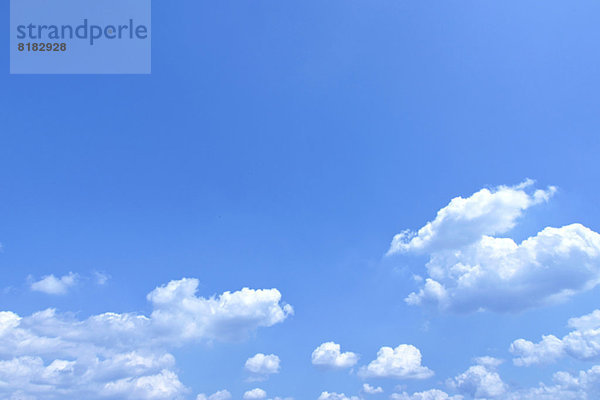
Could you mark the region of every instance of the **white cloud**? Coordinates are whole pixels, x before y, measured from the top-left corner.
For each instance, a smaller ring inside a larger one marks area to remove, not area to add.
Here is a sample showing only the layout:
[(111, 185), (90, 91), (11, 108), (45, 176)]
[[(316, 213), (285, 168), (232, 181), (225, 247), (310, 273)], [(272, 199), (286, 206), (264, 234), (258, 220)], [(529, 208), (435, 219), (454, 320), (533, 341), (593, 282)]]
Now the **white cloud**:
[(489, 368), (495, 368), (502, 364), (504, 361), (500, 359), (488, 356), (484, 356), (482, 357), (478, 357), (474, 359), (474, 362), (478, 365), (482, 365)]
[(578, 360), (589, 361), (600, 360), (600, 310), (596, 310), (590, 314), (577, 318), (570, 319), (568, 325), (575, 330), (570, 332), (561, 339), (553, 335), (545, 335), (540, 342), (536, 343), (523, 339), (518, 339), (513, 342), (510, 347), (510, 352), (516, 356), (513, 360), (514, 364), (518, 366), (527, 366), (536, 364), (551, 363), (563, 357), (568, 356)]
[(243, 399), (246, 400), (259, 400), (267, 398), (267, 394), (263, 389), (257, 388), (244, 392)]
[(229, 400), (233, 397), (232, 396), (230, 392), (226, 390), (220, 390), (216, 392), (209, 396), (208, 396), (204, 394), (199, 394), (196, 399), (197, 400)]
[(166, 285), (155, 289), (147, 297), (155, 309), (150, 316), (157, 327), (166, 333), (186, 339), (204, 338), (222, 340), (237, 340), (245, 338), (249, 333), (261, 327), (270, 327), (285, 320), (288, 316), (293, 314), (293, 308), (286, 304), (280, 304), (281, 296), (280, 292), (276, 289), (255, 290), (246, 288), (236, 292), (225, 292), (217, 297), (205, 298), (195, 296), (199, 282), (195, 279), (183, 279), (178, 281), (173, 281)]
[(392, 394), (390, 397), (391, 400), (462, 400), (463, 396), (459, 395), (451, 396), (444, 392), (436, 389), (429, 390), (415, 393), (412, 396), (405, 392), (400, 394), (396, 393)]
[(447, 206), (438, 211), (436, 218), (424, 226), (417, 232), (406, 231), (395, 236), (389, 250), (389, 254), (405, 252), (436, 252), (444, 250), (453, 250), (476, 242), (483, 236), (504, 233), (512, 229), (523, 212), (532, 206), (548, 200), (557, 190), (552, 186), (547, 191), (537, 190), (532, 194), (528, 194), (525, 189), (533, 185), (533, 181), (528, 180), (523, 183), (513, 187), (501, 186), (493, 190), (483, 189), (467, 198), (457, 197), (451, 200)]
[(187, 391), (183, 385), (179, 380), (176, 374), (171, 371), (163, 370), (159, 374), (132, 378), (126, 378), (106, 383), (103, 388), (103, 394), (110, 397), (123, 398), (151, 399), (155, 399), (159, 400), (181, 398), (183, 394)]
[(291, 313), (291, 308), (280, 302), (281, 294), (276, 290), (244, 290), (206, 298), (196, 296), (197, 279), (183, 279), (155, 289), (148, 297), (154, 307), (151, 315), (104, 313), (81, 320), (70, 314), (60, 314), (51, 309), (23, 317), (8, 311), (0, 312), (0, 398), (16, 392), (23, 398), (30, 396), (43, 398), (132, 399), (178, 399), (188, 392), (175, 373), (175, 358), (165, 350), (191, 342), (240, 339), (257, 329), (281, 322)]
[(515, 226), (525, 210), (550, 199), (557, 189), (551, 187), (546, 190), (531, 190), (532, 181), (528, 181), (514, 187), (501, 186), (492, 190), (484, 189), (467, 198), (457, 197), (438, 212), (437, 217), (415, 233), (406, 231), (394, 237), (388, 254), (409, 253), (430, 255), (426, 266), (429, 277), (418, 291), (410, 294), (405, 301), (411, 305), (431, 305), (460, 312), (487, 310), (502, 312), (520, 310), (561, 301), (577, 293), (591, 289), (600, 283), (600, 235), (580, 224), (574, 224), (558, 228), (548, 227), (518, 245), (513, 239), (491, 236), (506, 233)]
[(333, 342), (326, 342), (317, 347), (312, 354), (312, 365), (324, 366), (334, 368), (348, 368), (354, 366), (358, 361), (358, 355), (352, 352), (347, 352), (341, 353), (341, 346)]
[(382, 388), (380, 387), (375, 387), (370, 385), (366, 383), (364, 383), (362, 387), (362, 389), (363, 393), (370, 394), (379, 394), (384, 392)]
[(248, 359), (245, 364), (245, 369), (252, 374), (251, 380), (262, 380), (267, 379), (269, 375), (275, 374), (279, 373), (280, 369), (280, 360), (278, 356), (273, 354), (267, 355), (259, 353), (254, 356)]
[(371, 362), (366, 366), (361, 367), (358, 373), (362, 378), (381, 377), (404, 379), (425, 379), (431, 377), (434, 373), (428, 368), (421, 365), (422, 358), (421, 353), (417, 348), (411, 345), (402, 344), (394, 349), (390, 347), (383, 347), (378, 351), (376, 359)]
[(507, 395), (505, 400), (590, 400), (600, 398), (600, 366), (596, 365), (585, 371), (580, 371), (576, 376), (566, 372), (558, 372), (553, 375), (554, 385), (547, 385), (541, 384), (537, 387), (516, 391)]
[(68, 289), (76, 285), (78, 279), (78, 275), (73, 273), (68, 274), (58, 278), (51, 274), (42, 278), (41, 280), (33, 282), (30, 285), (31, 290), (53, 295), (63, 295), (67, 293)]
[(353, 396), (347, 396), (343, 393), (339, 394), (334, 392), (329, 393), (331, 392), (323, 391), (325, 392), (322, 392), (318, 399), (319, 400), (360, 400), (359, 397)]
[(508, 388), (497, 372), (483, 365), (477, 365), (469, 367), (469, 369), (448, 382), (450, 386), (458, 390), (460, 393), (469, 395), (475, 399), (493, 399), (498, 398), (506, 393)]
[(510, 352), (518, 357), (513, 359), (513, 363), (518, 366), (527, 366), (535, 364), (550, 363), (564, 356), (564, 346), (562, 341), (558, 338), (552, 335), (547, 335), (542, 337), (542, 341), (536, 344), (523, 339), (518, 339), (513, 342), (510, 347)]
[[(600, 365), (594, 366), (587, 370), (574, 374), (566, 372), (558, 372), (553, 375), (554, 384), (548, 385), (541, 383), (535, 387), (510, 390), (509, 386), (503, 382), (501, 378), (494, 370), (481, 365), (474, 365), (462, 374), (448, 381), (448, 385), (470, 398), (477, 400), (588, 400), (600, 398)], [(412, 396), (406, 393), (390, 395), (390, 400), (462, 400), (463, 396), (459, 395), (451, 396), (444, 392), (435, 389), (413, 394)]]

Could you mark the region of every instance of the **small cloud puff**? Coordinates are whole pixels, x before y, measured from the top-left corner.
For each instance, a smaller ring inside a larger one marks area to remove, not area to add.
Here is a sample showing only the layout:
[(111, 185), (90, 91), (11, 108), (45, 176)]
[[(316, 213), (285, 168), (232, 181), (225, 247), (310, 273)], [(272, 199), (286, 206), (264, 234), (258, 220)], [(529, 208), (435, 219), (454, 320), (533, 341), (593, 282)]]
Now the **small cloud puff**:
[(33, 282), (30, 285), (31, 290), (41, 292), (46, 294), (55, 295), (63, 295), (67, 293), (69, 289), (77, 284), (78, 279), (78, 275), (71, 272), (70, 273), (59, 278), (55, 277), (53, 274), (45, 276), (41, 280)]
[(318, 400), (360, 400), (359, 397), (353, 396), (347, 396), (343, 393), (339, 394), (334, 392), (329, 392), (325, 391), (321, 393), (321, 394), (318, 398)]
[(229, 400), (233, 397), (232, 396), (230, 392), (226, 390), (220, 390), (208, 396), (204, 394), (200, 394), (199, 393), (195, 400)]
[(106, 284), (111, 277), (107, 274), (102, 272), (94, 271), (93, 274), (94, 279), (96, 284), (102, 286)]
[(261, 400), (266, 398), (268, 394), (264, 390), (259, 388), (255, 388), (244, 393), (243, 398), (245, 400)]
[(498, 373), (492, 369), (483, 365), (476, 365), (470, 367), (467, 371), (448, 381), (448, 385), (463, 394), (468, 395), (475, 399), (491, 399), (499, 397), (507, 392), (508, 387), (503, 381)]
[(374, 387), (366, 383), (362, 385), (362, 392), (368, 394), (378, 394), (383, 393), (383, 389), (380, 387)]
[(326, 342), (317, 347), (312, 354), (312, 365), (323, 366), (333, 368), (348, 368), (354, 366), (358, 361), (358, 355), (352, 352), (347, 352), (341, 353), (341, 346), (333, 342)]
[(249, 380), (263, 380), (267, 379), (269, 375), (275, 374), (279, 373), (280, 369), (280, 360), (278, 356), (273, 354), (267, 355), (259, 353), (254, 356), (248, 359), (245, 364), (245, 369), (252, 374)]
[(495, 368), (502, 364), (505, 361), (500, 359), (488, 356), (485, 356), (481, 357), (477, 357), (473, 360), (477, 365), (481, 365), (485, 366), (489, 368)]
[(390, 347), (382, 347), (377, 354), (377, 358), (366, 366), (361, 367), (358, 373), (360, 377), (367, 378), (375, 377), (382, 378), (413, 379), (425, 379), (434, 375), (433, 371), (426, 367), (421, 365), (422, 358), (420, 350), (414, 346), (403, 344), (394, 349)]

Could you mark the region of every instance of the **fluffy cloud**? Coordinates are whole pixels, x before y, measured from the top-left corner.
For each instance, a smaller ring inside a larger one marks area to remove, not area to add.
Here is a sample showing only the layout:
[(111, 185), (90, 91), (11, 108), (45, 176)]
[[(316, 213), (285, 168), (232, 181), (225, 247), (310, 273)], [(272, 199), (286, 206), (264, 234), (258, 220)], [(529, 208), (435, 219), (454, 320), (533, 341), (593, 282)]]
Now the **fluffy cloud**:
[(220, 340), (238, 340), (256, 329), (282, 322), (291, 312), (291, 307), (280, 303), (281, 295), (277, 290), (244, 290), (206, 298), (196, 296), (197, 279), (184, 279), (156, 289), (147, 296), (153, 307), (151, 315), (104, 313), (81, 320), (70, 314), (61, 314), (51, 309), (23, 317), (8, 311), (0, 312), (0, 398), (15, 392), (24, 399), (28, 397), (48, 399), (61, 398), (152, 399), (179, 399), (188, 391), (174, 372), (175, 358), (165, 350), (169, 347), (184, 345), (191, 342)]
[(508, 387), (502, 380), (498, 373), (488, 366), (482, 365), (474, 365), (464, 372), (448, 382), (450, 386), (462, 393), (470, 396), (475, 399), (492, 399), (499, 398), (507, 392)]
[(391, 400), (462, 400), (463, 396), (459, 395), (451, 396), (444, 392), (436, 389), (433, 389), (422, 392), (418, 392), (411, 395), (405, 392), (400, 394), (396, 393), (392, 394), (390, 397)]
[(596, 365), (586, 371), (580, 371), (576, 376), (566, 372), (558, 372), (553, 375), (554, 385), (548, 385), (540, 384), (539, 387), (516, 391), (507, 395), (505, 400), (590, 400), (600, 398), (600, 366)]
[(347, 352), (341, 353), (341, 349), (340, 345), (333, 342), (326, 342), (317, 347), (312, 354), (312, 365), (324, 366), (334, 368), (348, 368), (354, 366), (358, 361), (358, 355), (352, 352)]
[(453, 250), (477, 242), (483, 236), (505, 233), (514, 227), (518, 218), (522, 216), (523, 212), (532, 206), (548, 200), (555, 192), (557, 188), (551, 187), (546, 190), (537, 190), (531, 195), (524, 190), (533, 185), (534, 181), (528, 180), (514, 187), (501, 186), (493, 190), (483, 189), (467, 198), (457, 197), (451, 200), (447, 206), (438, 211), (436, 218), (424, 226), (417, 233), (407, 230), (394, 237), (388, 253), (416, 252), (425, 253)]
[(383, 347), (378, 351), (376, 359), (371, 362), (366, 366), (361, 367), (358, 373), (363, 378), (377, 377), (386, 378), (411, 379), (425, 379), (431, 377), (434, 373), (428, 368), (421, 365), (422, 358), (421, 353), (417, 348), (411, 345), (402, 344), (394, 349), (390, 347)]
[(204, 394), (199, 394), (196, 399), (197, 400), (229, 400), (233, 397), (232, 396), (230, 392), (226, 390), (221, 390), (216, 392), (209, 396), (208, 396)]
[(527, 366), (535, 364), (550, 363), (566, 356), (572, 357), (578, 360), (587, 361), (600, 360), (600, 310), (596, 310), (590, 314), (577, 318), (573, 318), (569, 320), (568, 326), (575, 329), (561, 339), (553, 335), (545, 335), (540, 342), (536, 343), (523, 339), (518, 339), (513, 342), (510, 347), (510, 352), (516, 356), (513, 360), (514, 364), (518, 366)]
[(104, 392), (105, 396), (120, 398), (155, 399), (157, 400), (168, 399), (181, 398), (181, 395), (187, 391), (174, 372), (163, 370), (159, 374), (142, 376), (133, 378), (126, 378), (106, 383), (104, 386)]
[(205, 298), (195, 296), (199, 282), (195, 279), (183, 279), (179, 281), (173, 281), (165, 286), (157, 288), (147, 296), (154, 308), (151, 318), (157, 328), (167, 334), (178, 336), (184, 339), (199, 339), (238, 340), (244, 338), (251, 332), (261, 327), (270, 327), (285, 320), (289, 315), (293, 314), (293, 308), (286, 304), (280, 304), (281, 294), (277, 289), (257, 290), (245, 288), (236, 292), (226, 292), (217, 297)]
[(600, 235), (580, 224), (574, 224), (558, 228), (547, 227), (537, 234), (518, 244), (512, 239), (492, 236), (506, 233), (513, 228), (526, 210), (535, 205), (548, 201), (556, 191), (552, 186), (546, 190), (531, 190), (532, 181), (527, 181), (514, 187), (501, 186), (492, 190), (484, 189), (467, 198), (457, 197), (439, 211), (435, 219), (428, 223), (417, 232), (406, 231), (394, 237), (388, 254), (409, 253), (430, 255), (426, 266), (429, 276), (421, 288), (407, 297), (406, 302), (411, 305), (431, 305), (460, 312), (487, 310), (503, 312), (521, 310), (563, 300), (576, 293), (591, 289), (600, 283)]
[(258, 400), (265, 399), (267, 395), (267, 394), (264, 390), (259, 388), (255, 388), (244, 393), (243, 398), (245, 400)]
[[(481, 365), (474, 365), (462, 374), (448, 381), (448, 385), (475, 400), (590, 400), (600, 398), (600, 365), (593, 366), (588, 370), (573, 374), (566, 372), (558, 372), (554, 374), (552, 386), (541, 383), (536, 387), (512, 390), (502, 380), (498, 373), (488, 367)], [(459, 395), (451, 396), (439, 390), (434, 389), (427, 391), (413, 394), (412, 396), (406, 393), (390, 395), (390, 400), (462, 400), (463, 396)]]
[(33, 282), (30, 285), (31, 290), (53, 295), (63, 295), (67, 293), (70, 288), (76, 285), (78, 277), (76, 274), (70, 273), (59, 278), (58, 278), (51, 274), (42, 278), (41, 280)]
[(378, 394), (383, 393), (383, 389), (380, 387), (374, 387), (366, 383), (364, 385), (363, 383), (362, 389), (363, 393), (370, 394)]
[(259, 353), (254, 356), (248, 359), (245, 364), (245, 369), (252, 374), (251, 380), (262, 380), (267, 379), (269, 375), (279, 373), (280, 369), (280, 360), (278, 356), (273, 354), (267, 355)]
[(318, 399), (319, 400), (360, 400), (358, 397), (354, 396), (347, 396), (343, 393), (339, 394), (334, 392), (329, 393), (331, 392), (323, 391), (325, 392), (322, 392)]
[(50, 399), (71, 398), (144, 399), (180, 399), (187, 391), (174, 372), (169, 370), (175, 361), (171, 355), (165, 354), (159, 357), (134, 353), (128, 354), (116, 354), (104, 360), (96, 358), (91, 360), (79, 359), (72, 360), (56, 359), (47, 362), (40, 356), (22, 356), (0, 361), (0, 396), (16, 392), (36, 398)]

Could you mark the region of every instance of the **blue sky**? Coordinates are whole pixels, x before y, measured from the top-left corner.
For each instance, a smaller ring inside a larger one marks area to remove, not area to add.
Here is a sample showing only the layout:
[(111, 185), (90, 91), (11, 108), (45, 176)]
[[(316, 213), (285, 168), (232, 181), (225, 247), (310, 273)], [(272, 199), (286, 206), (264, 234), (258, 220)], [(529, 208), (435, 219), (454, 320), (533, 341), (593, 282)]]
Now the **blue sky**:
[[(598, 2), (542, 1), (276, 1), (162, 2), (153, 3), (152, 76), (8, 76), (8, 47), (0, 55), (6, 73), (0, 75), (0, 274), (0, 333), (8, 345), (0, 347), (0, 399), (93, 398), (194, 399), (227, 400), (225, 389), (237, 400), (251, 389), (262, 388), (269, 398), (345, 400), (355, 397), (398, 400), (491, 399), (593, 399), (600, 394), (600, 321), (597, 284), (600, 280), (599, 151)], [(437, 217), (432, 230), (438, 239), (422, 246), (406, 235), (395, 253), (387, 256), (393, 237), (409, 228), (414, 234)], [(531, 248), (511, 250), (505, 241), (491, 240), (497, 258), (486, 253), (483, 238), (535, 239)], [(458, 282), (457, 264), (484, 270), (463, 287)], [(277, 355), (280, 366), (258, 359), (255, 374), (244, 367), (255, 354)], [(425, 293), (427, 277), (443, 287), (447, 295)], [(313, 351), (329, 341), (340, 345), (345, 356), (335, 357), (335, 346), (324, 346), (323, 358)], [(114, 325), (97, 316), (109, 312), (122, 316)], [(362, 384), (383, 388), (383, 393), (366, 394)], [(454, 209), (448, 203), (459, 195), (466, 200)], [(377, 359), (382, 346), (398, 350)], [(20, 366), (30, 375), (9, 375)], [(133, 354), (146, 362), (124, 361)], [(94, 376), (83, 383), (81, 370)], [(231, 303), (219, 295), (232, 291)], [(8, 3), (0, 11), (8, 21)], [(426, 264), (444, 271), (435, 275)], [(423, 358), (415, 365), (415, 349)], [(258, 391), (246, 398), (262, 398)]]

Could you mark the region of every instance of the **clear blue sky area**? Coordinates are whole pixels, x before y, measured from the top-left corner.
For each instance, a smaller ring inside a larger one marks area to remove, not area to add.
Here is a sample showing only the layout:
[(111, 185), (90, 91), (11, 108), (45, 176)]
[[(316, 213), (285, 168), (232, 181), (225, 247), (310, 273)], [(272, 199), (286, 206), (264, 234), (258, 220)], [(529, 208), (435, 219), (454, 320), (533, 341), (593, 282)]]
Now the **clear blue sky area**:
[[(294, 311), (271, 324), (261, 322), (237, 339), (227, 335), (245, 330), (248, 319), (225, 319), (214, 335), (200, 334), (193, 340), (143, 346), (146, 352), (172, 355), (175, 361), (167, 367), (185, 387), (181, 392), (116, 398), (196, 399), (226, 389), (238, 400), (251, 388), (265, 389), (269, 398), (352, 400), (352, 396), (381, 399), (434, 389), (467, 399), (507, 399), (542, 382), (558, 390), (552, 374), (563, 370), (575, 376), (594, 367), (600, 355), (581, 356), (562, 337), (579, 328), (567, 320), (592, 313), (598, 306), (600, 274), (600, 216), (598, 155), (600, 151), (600, 4), (596, 1), (430, 1), (364, 0), (154, 1), (152, 12), (152, 75), (8, 75), (8, 28), (2, 32), (0, 92), (0, 309), (25, 318), (50, 307), (71, 323), (106, 312), (151, 316), (154, 306), (147, 294), (173, 280), (198, 279), (196, 296), (204, 298), (243, 289), (277, 289)], [(559, 232), (557, 241), (532, 256), (515, 256), (528, 281), (480, 279), (477, 293), (459, 287), (453, 277), (439, 278), (425, 267), (438, 260), (444, 268), (468, 261), (497, 270), (509, 264), (468, 256), (474, 247), (426, 245), (405, 241), (403, 250), (387, 256), (393, 236), (407, 229), (418, 231), (457, 196), (473, 200), (451, 217), (442, 235), (511, 238), (517, 243), (547, 228), (580, 223), (589, 231)], [(384, 363), (382, 373), (373, 372), (380, 347), (415, 346), (432, 376), (407, 377)], [(27, 380), (0, 393), (5, 399), (81, 398), (80, 379), (71, 384), (59, 380), (53, 394), (35, 391)], [(518, 365), (525, 352), (509, 348), (520, 337), (536, 344), (552, 333), (564, 349), (553, 357)], [(313, 365), (313, 350), (329, 341), (360, 358), (346, 365)], [(485, 228), (471, 228), (471, 213), (480, 204), (474, 194), (485, 188), (504, 205), (484, 219)], [(243, 366), (256, 353), (279, 356), (280, 370), (255, 376)], [(428, 277), (443, 284), (452, 300), (422, 298), (421, 304), (408, 304), (406, 297), (426, 287)], [(40, 357), (45, 368), (55, 359), (80, 362), (75, 355), (49, 354), (24, 347), (20, 354), (0, 351), (0, 360), (7, 362), (25, 356)], [(478, 390), (483, 381), (459, 376), (478, 364), (497, 387)], [(594, 399), (600, 385), (593, 387), (547, 399)], [(485, 292), (514, 304), (509, 310), (491, 307)], [(59, 294), (38, 284), (53, 275)], [(140, 372), (110, 375), (131, 383)], [(67, 333), (37, 332), (38, 336), (66, 338)], [(365, 394), (365, 382), (384, 393)], [(8, 4), (2, 5), (0, 17), (8, 21)], [(488, 228), (506, 218), (510, 227)], [(515, 186), (529, 178), (536, 181), (528, 187)], [(473, 361), (485, 355), (500, 361)], [(570, 243), (564, 254), (553, 251)], [(460, 301), (473, 309), (453, 307)]]

